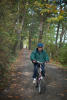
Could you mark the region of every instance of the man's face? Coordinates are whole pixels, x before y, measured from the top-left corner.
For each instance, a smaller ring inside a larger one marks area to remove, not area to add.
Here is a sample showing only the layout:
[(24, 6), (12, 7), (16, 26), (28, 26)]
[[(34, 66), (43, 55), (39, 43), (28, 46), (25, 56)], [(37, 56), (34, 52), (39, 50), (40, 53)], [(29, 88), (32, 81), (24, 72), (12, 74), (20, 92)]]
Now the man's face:
[(43, 47), (38, 47), (38, 51), (41, 52), (43, 49)]

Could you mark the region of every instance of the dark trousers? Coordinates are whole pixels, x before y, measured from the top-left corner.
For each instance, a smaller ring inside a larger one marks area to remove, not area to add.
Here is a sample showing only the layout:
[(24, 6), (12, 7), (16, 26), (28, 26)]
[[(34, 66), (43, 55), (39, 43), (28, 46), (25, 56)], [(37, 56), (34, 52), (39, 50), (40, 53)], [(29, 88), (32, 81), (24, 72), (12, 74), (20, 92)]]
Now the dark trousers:
[[(38, 67), (39, 65), (38, 64), (34, 64), (34, 69), (33, 78), (36, 78), (37, 76), (38, 71)], [(42, 76), (45, 77), (45, 64), (43, 64), (41, 65), (42, 71)]]

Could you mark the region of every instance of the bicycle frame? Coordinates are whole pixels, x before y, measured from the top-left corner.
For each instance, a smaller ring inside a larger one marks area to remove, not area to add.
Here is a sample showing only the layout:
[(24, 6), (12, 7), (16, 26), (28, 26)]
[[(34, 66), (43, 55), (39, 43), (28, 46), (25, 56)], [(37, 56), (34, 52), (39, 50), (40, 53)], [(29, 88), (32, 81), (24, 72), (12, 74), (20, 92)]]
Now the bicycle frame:
[(41, 67), (43, 63), (44, 62), (41, 62), (37, 61), (38, 65), (39, 63), (38, 73), (37, 80), (38, 88), (38, 92), (41, 93), (41, 85), (42, 75), (41, 71), (42, 73), (42, 68)]
[(41, 72), (42, 72), (41, 65), (40, 66), (38, 69), (38, 75), (39, 73), (38, 77), (39, 75), (39, 80), (41, 80), (41, 75), (42, 77)]

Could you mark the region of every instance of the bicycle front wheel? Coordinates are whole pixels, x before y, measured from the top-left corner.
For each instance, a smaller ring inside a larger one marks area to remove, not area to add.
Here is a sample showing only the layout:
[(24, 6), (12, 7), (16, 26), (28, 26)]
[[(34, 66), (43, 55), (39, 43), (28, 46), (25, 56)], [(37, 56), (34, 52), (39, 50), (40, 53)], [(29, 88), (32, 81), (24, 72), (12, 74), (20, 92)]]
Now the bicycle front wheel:
[(38, 86), (38, 92), (41, 93), (41, 81), (40, 79)]

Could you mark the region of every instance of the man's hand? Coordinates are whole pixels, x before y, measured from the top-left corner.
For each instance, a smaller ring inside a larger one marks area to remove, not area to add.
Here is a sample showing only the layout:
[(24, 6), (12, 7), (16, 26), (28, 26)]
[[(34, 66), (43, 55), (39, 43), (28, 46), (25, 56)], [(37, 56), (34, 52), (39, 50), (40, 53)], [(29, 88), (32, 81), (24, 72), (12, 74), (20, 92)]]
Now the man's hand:
[(31, 62), (36, 63), (36, 61), (34, 60)]
[(49, 61), (46, 61), (47, 64)]
[(46, 61), (45, 64), (49, 63), (49, 61)]

